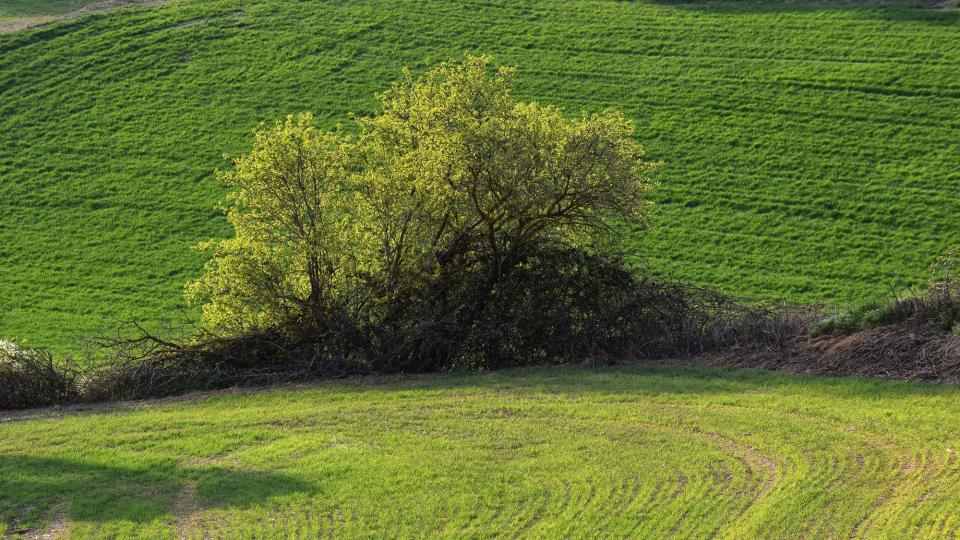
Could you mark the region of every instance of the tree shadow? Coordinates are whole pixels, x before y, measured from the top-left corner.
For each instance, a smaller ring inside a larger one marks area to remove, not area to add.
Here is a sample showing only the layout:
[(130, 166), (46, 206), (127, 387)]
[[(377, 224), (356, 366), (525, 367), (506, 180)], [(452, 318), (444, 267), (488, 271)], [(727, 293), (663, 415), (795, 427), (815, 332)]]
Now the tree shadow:
[(748, 14), (837, 11), (850, 12), (868, 18), (879, 19), (897, 22), (919, 22), (941, 26), (951, 26), (960, 22), (960, 10), (941, 7), (942, 2), (935, 0), (919, 0), (903, 2), (878, 2), (874, 0), (798, 0), (794, 1), (778, 0), (649, 0), (654, 4), (671, 8), (702, 11), (718, 15), (737, 15)]
[(63, 508), (69, 522), (94, 522), (105, 523), (119, 521), (141, 524), (174, 517), (180, 496), (186, 486), (192, 486), (197, 499), (188, 501), (195, 511), (213, 508), (245, 508), (259, 505), (276, 497), (295, 493), (316, 494), (319, 486), (285, 475), (265, 472), (234, 470), (220, 467), (197, 467), (183, 466), (164, 460), (136, 467), (115, 466), (70, 459), (0, 454), (0, 523), (7, 522), (8, 534), (35, 528), (51, 518), (51, 509)]

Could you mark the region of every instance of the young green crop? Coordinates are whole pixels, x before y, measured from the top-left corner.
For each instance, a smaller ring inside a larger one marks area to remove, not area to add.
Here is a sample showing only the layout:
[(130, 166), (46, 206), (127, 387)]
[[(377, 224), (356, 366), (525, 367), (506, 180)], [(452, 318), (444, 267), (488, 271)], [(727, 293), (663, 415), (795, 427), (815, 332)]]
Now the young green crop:
[(26, 412), (25, 420), (0, 421), (0, 533), (57, 531), (78, 538), (180, 538), (527, 537), (621, 537), (834, 538), (842, 537), (947, 538), (960, 532), (959, 515), (960, 390), (954, 387), (709, 369), (632, 367), (595, 369), (564, 367), (411, 378), (373, 378), (310, 387), (209, 395), (157, 402), (97, 406), (92, 410)]
[(113, 319), (196, 320), (196, 313), (183, 313), (183, 285), (200, 274), (203, 258), (188, 248), (204, 238), (228, 236), (227, 223), (214, 207), (224, 193), (213, 172), (230, 166), (219, 157), (251, 148), (251, 127), (300, 111), (313, 111), (320, 126), (331, 128), (350, 113), (372, 113), (375, 94), (409, 65), (416, 71), (467, 51), (492, 55), (497, 63), (519, 66), (518, 98), (589, 111), (613, 107), (635, 122), (650, 159), (662, 160), (652, 233), (634, 237), (638, 265), (654, 275), (715, 286), (736, 294), (845, 305), (926, 281), (928, 264), (955, 240), (960, 226), (960, 137), (960, 12), (945, 10), (797, 2), (702, 3), (573, 1), (483, 2), (178, 0), (145, 8), (116, 11), (45, 28), (0, 36), (0, 336), (66, 352), (83, 336), (108, 329)]

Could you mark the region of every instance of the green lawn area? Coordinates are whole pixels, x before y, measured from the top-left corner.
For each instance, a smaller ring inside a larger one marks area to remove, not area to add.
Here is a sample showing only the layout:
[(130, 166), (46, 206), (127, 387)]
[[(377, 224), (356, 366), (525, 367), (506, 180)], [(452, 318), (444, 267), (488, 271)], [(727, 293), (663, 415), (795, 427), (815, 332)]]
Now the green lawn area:
[(658, 276), (715, 286), (734, 294), (846, 305), (925, 279), (932, 258), (957, 240), (960, 225), (960, 11), (878, 7), (855, 3), (754, 1), (701, 3), (576, 1), (397, 1), (305, 2), (289, 0), (178, 0), (149, 7), (126, 9), (0, 37), (0, 336), (64, 351), (120, 318), (185, 320), (182, 285), (199, 272), (202, 260), (189, 246), (229, 232), (214, 206), (223, 193), (212, 171), (230, 165), (221, 156), (245, 151), (253, 125), (307, 109), (329, 126), (373, 109), (373, 93), (387, 87), (404, 65), (418, 69), (466, 51), (494, 54), (498, 62), (520, 66), (520, 97), (566, 106), (572, 113), (615, 106), (634, 119), (652, 158), (663, 160), (655, 229), (649, 234), (628, 230), (629, 246), (640, 251), (645, 270)]
[(302, 538), (329, 537), (585, 537), (603, 531), (605, 537), (770, 537), (955, 537), (959, 529), (960, 389), (944, 386), (693, 368), (620, 367), (599, 369), (563, 367), (410, 378), (381, 378), (252, 392), (210, 394), (172, 400), (29, 413), (34, 418), (0, 421), (0, 524), (0, 531), (69, 532), (72, 537)]

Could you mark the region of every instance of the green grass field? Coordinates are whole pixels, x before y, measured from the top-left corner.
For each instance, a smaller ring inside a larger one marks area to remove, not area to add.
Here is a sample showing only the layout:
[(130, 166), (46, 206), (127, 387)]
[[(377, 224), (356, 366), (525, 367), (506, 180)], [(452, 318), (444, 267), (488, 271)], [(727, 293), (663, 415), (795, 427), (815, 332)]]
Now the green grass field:
[(97, 406), (87, 411), (37, 412), (32, 419), (0, 422), (0, 524), (0, 534), (67, 532), (72, 537), (299, 538), (332, 537), (593, 537), (665, 537), (786, 538), (790, 537), (953, 538), (960, 529), (960, 459), (960, 388), (902, 383), (686, 368), (603, 368), (568, 367), (501, 371), (489, 374), (378, 379), (144, 403)]
[(214, 206), (223, 193), (211, 173), (228, 165), (221, 156), (248, 148), (252, 126), (295, 111), (311, 110), (328, 126), (372, 110), (374, 92), (384, 89), (405, 64), (416, 69), (466, 51), (494, 54), (498, 62), (519, 65), (521, 97), (567, 106), (571, 112), (614, 106), (636, 120), (651, 157), (664, 160), (654, 231), (628, 235), (651, 273), (750, 296), (847, 305), (924, 279), (932, 258), (957, 239), (960, 222), (960, 11), (773, 2), (678, 4), (667, 2), (510, 1), (424, 2), (369, 0), (342, 2), (177, 0), (147, 8), (128, 9), (0, 36), (0, 335), (62, 352), (119, 318), (183, 320), (182, 284), (198, 273), (202, 259), (189, 249), (196, 241), (229, 232)]

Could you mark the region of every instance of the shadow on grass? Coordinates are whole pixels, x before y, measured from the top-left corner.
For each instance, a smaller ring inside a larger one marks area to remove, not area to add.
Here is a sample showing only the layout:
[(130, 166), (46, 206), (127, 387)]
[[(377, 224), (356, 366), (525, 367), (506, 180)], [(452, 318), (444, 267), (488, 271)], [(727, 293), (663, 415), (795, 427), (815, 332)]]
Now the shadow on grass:
[(920, 0), (897, 2), (893, 1), (881, 2), (874, 0), (797, 0), (793, 1), (781, 0), (650, 0), (653, 4), (680, 9), (697, 10), (720, 15), (727, 14), (731, 15), (828, 11), (840, 11), (849, 12), (869, 18), (903, 22), (920, 22), (935, 25), (950, 26), (960, 23), (960, 9), (944, 7), (944, 2), (937, 0)]
[(132, 467), (115, 466), (70, 459), (0, 454), (0, 522), (17, 523), (20, 529), (30, 529), (50, 519), (51, 509), (62, 508), (67, 511), (66, 518), (72, 522), (131, 522), (140, 524), (166, 519), (172, 522), (181, 492), (188, 485), (195, 485), (196, 500), (188, 501), (195, 511), (213, 508), (246, 508), (261, 504), (275, 497), (295, 493), (316, 494), (317, 486), (283, 474), (234, 470), (217, 467), (200, 468), (182, 467), (168, 462)]

